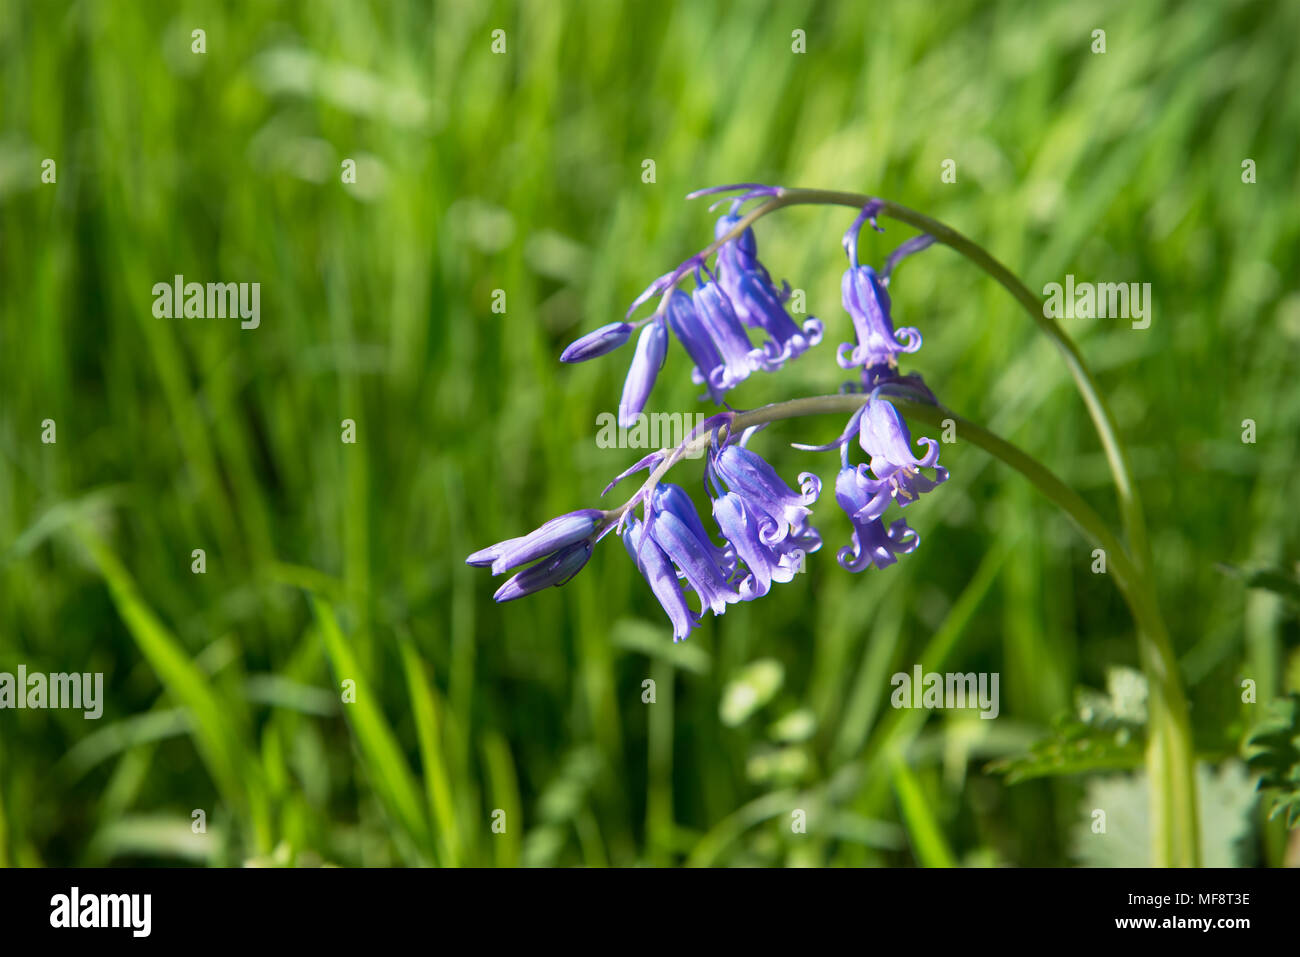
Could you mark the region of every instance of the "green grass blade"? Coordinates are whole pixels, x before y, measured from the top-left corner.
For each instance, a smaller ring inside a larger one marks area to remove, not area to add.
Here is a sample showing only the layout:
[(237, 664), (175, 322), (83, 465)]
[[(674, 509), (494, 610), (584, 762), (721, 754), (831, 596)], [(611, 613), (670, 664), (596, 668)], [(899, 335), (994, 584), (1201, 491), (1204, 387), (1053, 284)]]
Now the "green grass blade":
[(381, 700), (375, 688), (361, 672), (351, 647), (341, 630), (331, 606), (313, 595), (312, 602), (322, 639), (338, 683), (351, 679), (355, 684), (355, 701), (344, 704), (344, 715), (355, 736), (362, 761), (374, 788), (394, 820), (402, 829), (410, 844), (428, 853), (431, 844), (418, 787), (396, 737), (377, 702)]

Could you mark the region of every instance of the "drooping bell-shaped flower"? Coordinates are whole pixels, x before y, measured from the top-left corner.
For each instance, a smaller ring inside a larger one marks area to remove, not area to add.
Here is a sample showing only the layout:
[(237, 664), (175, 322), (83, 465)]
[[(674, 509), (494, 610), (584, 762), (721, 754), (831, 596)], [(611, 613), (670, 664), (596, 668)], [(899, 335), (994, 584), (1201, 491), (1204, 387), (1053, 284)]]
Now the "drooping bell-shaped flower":
[[(895, 563), (897, 555), (911, 552), (919, 543), (919, 537), (900, 518), (887, 527), (881, 518), (893, 502), (904, 508), (949, 478), (947, 470), (938, 466), (939, 444), (928, 437), (918, 440), (928, 446), (926, 454), (918, 459), (912, 451), (910, 433), (893, 404), (874, 394), (853, 416), (841, 441), (841, 468), (836, 481), (836, 500), (849, 516), (854, 526), (852, 545), (841, 550), (838, 557), (841, 564), (850, 571), (859, 571), (869, 566), (882, 567)], [(848, 460), (849, 440), (856, 429), (861, 447), (871, 457), (869, 462), (851, 466)], [(937, 477), (932, 480), (920, 472), (921, 468), (933, 468)]]
[(679, 290), (674, 290), (669, 297), (665, 310), (666, 323), (695, 364), (692, 374), (693, 381), (706, 386), (713, 401), (721, 404), (725, 390), (714, 384), (711, 373), (723, 365), (719, 352), (697, 312), (691, 296)]
[(719, 356), (719, 364), (708, 370), (700, 369), (712, 391), (725, 392), (733, 388), (763, 366), (764, 350), (753, 346), (735, 312), (730, 300), (715, 281), (706, 280), (692, 293), (692, 300), (701, 325), (707, 334)]
[(810, 513), (809, 507), (820, 494), (821, 484), (817, 476), (806, 472), (799, 475), (801, 491), (795, 492), (761, 456), (737, 444), (727, 444), (710, 456), (709, 469), (731, 491), (740, 496), (755, 517), (763, 516), (771, 520), (766, 523), (760, 522), (760, 534), (769, 546), (778, 543), (794, 530), (803, 528)]
[(723, 614), (727, 605), (741, 600), (739, 594), (729, 580), (734, 567), (724, 567), (717, 559), (718, 548), (704, 531), (698, 520), (694, 522), (684, 519), (671, 504), (671, 499), (660, 497), (653, 500), (647, 524), (649, 537), (656, 543), (679, 570), (687, 583), (701, 597), (702, 609), (707, 606), (716, 615)]
[(852, 319), (857, 336), (857, 343), (842, 343), (837, 353), (837, 361), (843, 369), (861, 366), (895, 368), (898, 354), (916, 352), (922, 345), (920, 333), (914, 328), (894, 329), (890, 313), (891, 306), (889, 294), (874, 270), (869, 265), (851, 265), (842, 277), (842, 302)]
[(625, 547), (673, 624), (674, 642), (684, 640), (698, 623), (698, 617), (689, 607), (675, 568), (665, 552), (651, 537), (644, 534), (644, 523), (632, 516), (622, 535)]
[[(894, 406), (883, 398), (873, 397), (868, 401), (860, 422), (859, 445), (870, 457), (870, 468), (879, 484), (901, 506), (906, 506), (948, 479), (948, 470), (938, 465), (939, 442), (924, 436), (917, 441), (928, 447), (923, 457), (917, 458), (913, 452), (910, 431)], [(921, 468), (934, 468), (937, 477), (932, 480), (920, 472)]]
[[(718, 252), (717, 282), (732, 304), (736, 315), (744, 325), (764, 330), (770, 337), (763, 345), (765, 371), (774, 371), (787, 361), (796, 357), (822, 340), (823, 323), (811, 316), (801, 328), (789, 315), (785, 306), (790, 294), (788, 283), (778, 290), (766, 269), (758, 259), (756, 242), (752, 228), (747, 228), (739, 237), (723, 245)], [(720, 217), (715, 228), (715, 237), (720, 239), (732, 230), (742, 218), (734, 211)]]
[(770, 589), (772, 583), (787, 583), (804, 568), (806, 556), (818, 550), (823, 542), (817, 529), (805, 525), (793, 529), (776, 544), (769, 544), (764, 535), (764, 528), (772, 525), (770, 516), (757, 512), (746, 505), (744, 498), (734, 492), (728, 492), (713, 501), (713, 509), (715, 520), (746, 570), (737, 590), (746, 602), (764, 596)]
[(656, 513), (671, 513), (684, 523), (694, 536), (701, 542), (724, 574), (729, 577), (735, 570), (736, 560), (734, 551), (728, 547), (720, 547), (715, 544), (703, 524), (689, 495), (678, 485), (666, 482), (658, 482), (651, 495), (651, 510)]
[(884, 568), (896, 562), (896, 555), (912, 552), (919, 543), (919, 536), (908, 527), (905, 519), (898, 518), (887, 529), (880, 517), (889, 503), (888, 494), (883, 495), (864, 475), (865, 465), (843, 467), (837, 476), (836, 487), (836, 501), (848, 515), (853, 524), (851, 544), (841, 549), (837, 556), (840, 565), (850, 572), (858, 572), (870, 567)]

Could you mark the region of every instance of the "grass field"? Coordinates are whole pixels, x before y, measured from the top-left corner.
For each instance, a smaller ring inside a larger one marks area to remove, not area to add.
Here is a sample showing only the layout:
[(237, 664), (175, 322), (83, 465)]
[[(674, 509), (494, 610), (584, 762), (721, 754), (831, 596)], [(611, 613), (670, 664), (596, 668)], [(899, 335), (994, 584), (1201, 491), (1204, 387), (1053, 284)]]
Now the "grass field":
[[(923, 544), (891, 569), (849, 575), (833, 559), (851, 529), (826, 494), (817, 515), (827, 544), (796, 580), (701, 626), (681, 645), (618, 542), (607, 542), (568, 586), (498, 607), (491, 576), (463, 564), (469, 552), (585, 506), (642, 452), (597, 447), (597, 415), (615, 410), (629, 353), (564, 367), (558, 353), (581, 333), (618, 318), (645, 284), (712, 240), (713, 218), (687, 191), (741, 180), (867, 192), (922, 211), (971, 236), (1037, 291), (1066, 277), (1152, 284), (1152, 323), (1064, 318), (1114, 412), (1146, 505), (1159, 599), (1173, 637), (1200, 763), (1202, 860), (1233, 865), (1300, 864), (1300, 843), (1256, 790), (1243, 745), (1273, 700), (1300, 689), (1298, 606), (1231, 571), (1276, 569), (1284, 592), (1300, 560), (1300, 308), (1299, 3), (1170, 3), (460, 2), (19, 2), (0, 4), (0, 671), (103, 673), (102, 718), (71, 710), (0, 710), (0, 865), (1043, 865), (1148, 863), (1147, 783), (1136, 743), (1143, 736), (1134, 621), (1085, 540), (1030, 484), (967, 442), (943, 447), (951, 481), (907, 512)], [(897, 318), (926, 336), (913, 365), (947, 405), (1044, 461), (1109, 521), (1119, 521), (1105, 457), (1063, 362), (1005, 291), (948, 248), (935, 247), (901, 265), (891, 292)], [(731, 395), (739, 408), (838, 388), (833, 349), (852, 332), (838, 299), (848, 209), (790, 208), (756, 227), (763, 260), (827, 323), (826, 341), (778, 375), (754, 377)], [(892, 709), (890, 675), (925, 670), (1000, 674), (1001, 714)], [(260, 282), (260, 322), (154, 316), (154, 284)], [(761, 450), (785, 477), (829, 461), (788, 445), (831, 440), (843, 422), (808, 419), (763, 432)], [(1072, 716), (1106, 738), (1110, 763), (1025, 759)], [(706, 412), (675, 348), (651, 402), (657, 411)], [(877, 266), (912, 230), (887, 221), (862, 249)]]

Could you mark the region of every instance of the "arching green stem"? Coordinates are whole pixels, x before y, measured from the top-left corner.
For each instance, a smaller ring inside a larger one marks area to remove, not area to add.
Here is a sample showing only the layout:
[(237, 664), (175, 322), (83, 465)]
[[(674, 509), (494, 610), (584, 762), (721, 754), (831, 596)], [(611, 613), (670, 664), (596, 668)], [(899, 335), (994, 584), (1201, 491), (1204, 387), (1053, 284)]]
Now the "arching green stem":
[[(792, 205), (840, 205), (860, 210), (871, 204), (875, 217), (890, 218), (933, 236), (936, 241), (956, 250), (1004, 286), (1058, 349), (1085, 404), (1106, 456), (1115, 487), (1127, 550), (1080, 497), (1027, 456), (971, 423), (963, 425), (966, 437), (1019, 470), (1078, 523), (1083, 531), (1106, 551), (1112, 573), (1134, 617), (1137, 628), (1139, 655), (1149, 686), (1147, 764), (1154, 863), (1158, 866), (1197, 866), (1200, 861), (1194, 751), (1187, 702), (1171, 640), (1159, 608), (1142, 504), (1115, 421), (1078, 349), (1055, 320), (1046, 314), (1042, 300), (986, 250), (945, 224), (894, 202), (852, 192), (783, 188), (742, 216), (733, 229), (701, 251), (705, 258), (767, 214)], [(852, 395), (798, 400), (739, 415), (733, 424), (738, 430), (760, 422), (752, 416), (768, 415), (767, 421), (834, 409), (832, 400), (852, 404), (863, 399)], [(923, 421), (934, 421), (935, 407), (899, 401), (899, 407)], [(672, 464), (666, 460), (650, 481)]]

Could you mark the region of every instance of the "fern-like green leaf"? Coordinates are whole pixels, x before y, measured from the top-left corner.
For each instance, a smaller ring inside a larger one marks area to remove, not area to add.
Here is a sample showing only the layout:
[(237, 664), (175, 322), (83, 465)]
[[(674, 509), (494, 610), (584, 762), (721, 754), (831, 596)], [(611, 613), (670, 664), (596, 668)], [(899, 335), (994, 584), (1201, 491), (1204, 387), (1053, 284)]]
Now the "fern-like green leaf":
[(1300, 821), (1300, 695), (1294, 692), (1269, 704), (1264, 717), (1248, 737), (1245, 746), (1247, 765), (1251, 772), (1259, 775), (1258, 789), (1269, 794), (1273, 801), (1269, 819), (1283, 815), (1287, 828), (1294, 828)]
[(1146, 683), (1141, 673), (1129, 668), (1111, 668), (1107, 675), (1107, 693), (1085, 688), (1076, 691), (1074, 713), (1060, 716), (1054, 723), (1052, 736), (1035, 744), (1028, 753), (999, 759), (985, 767), (988, 772), (1006, 774), (1009, 785), (1037, 777), (1076, 774), (1107, 770), (1131, 770), (1142, 765), (1146, 717)]

